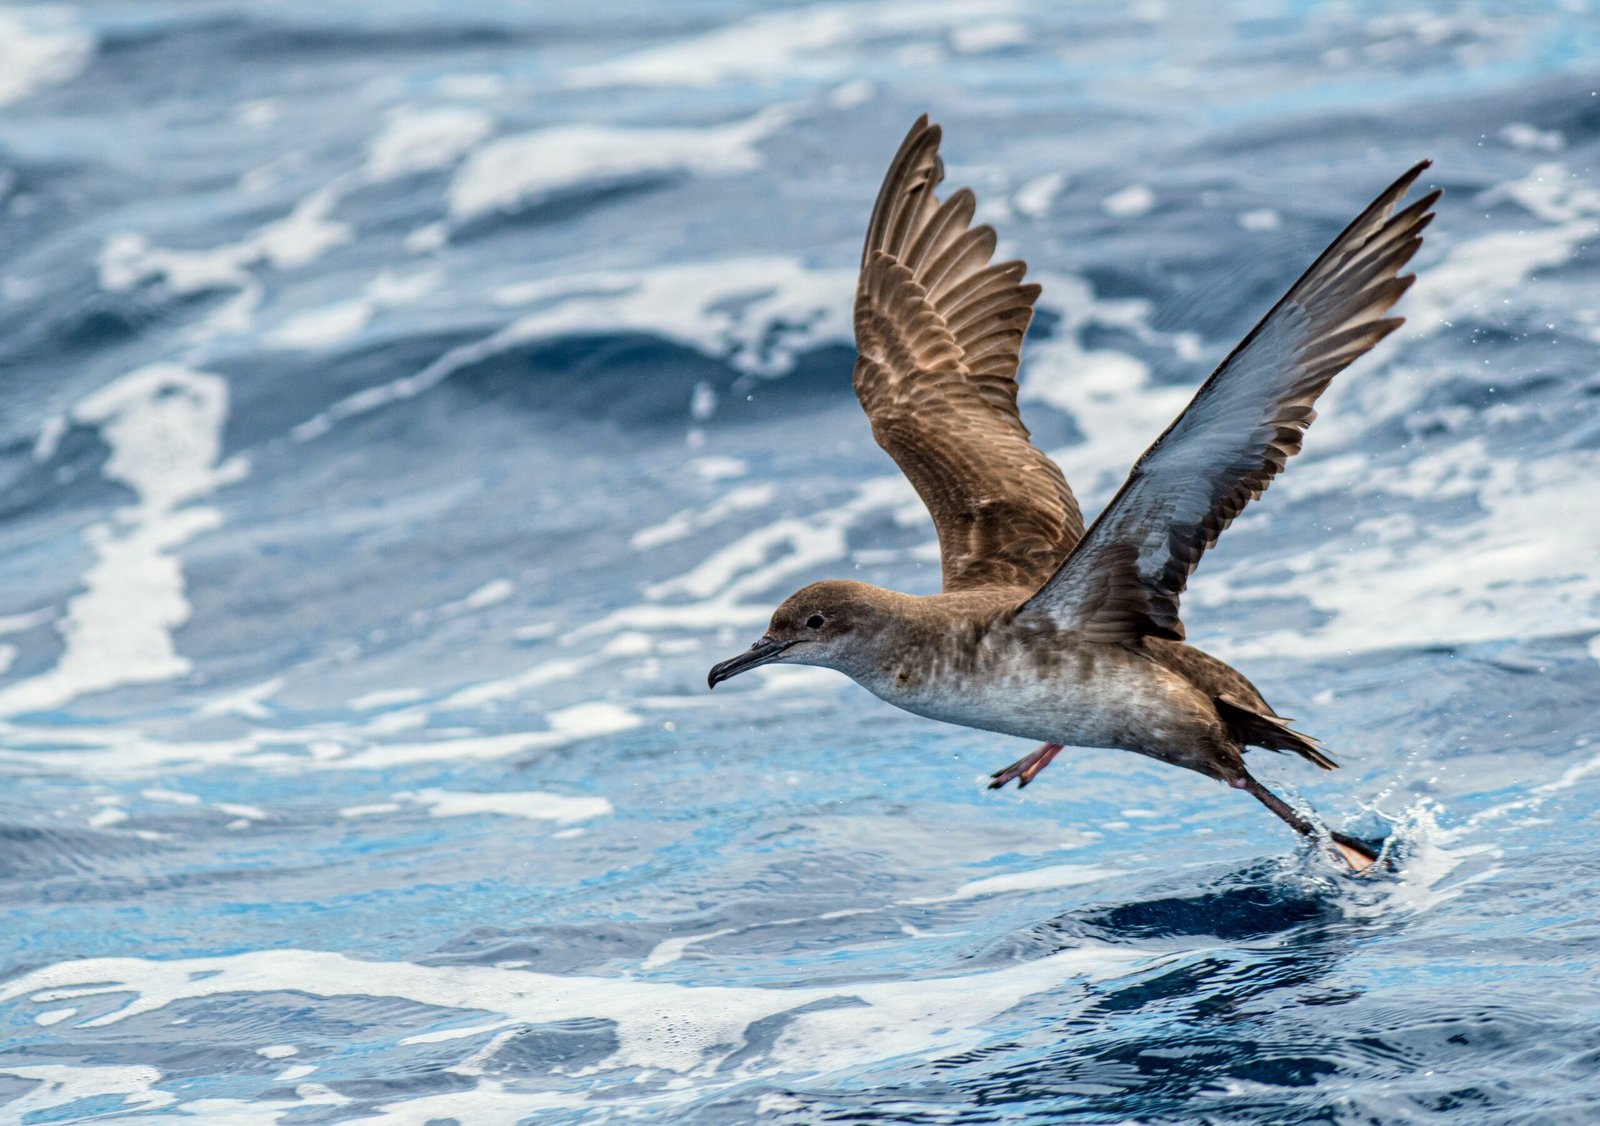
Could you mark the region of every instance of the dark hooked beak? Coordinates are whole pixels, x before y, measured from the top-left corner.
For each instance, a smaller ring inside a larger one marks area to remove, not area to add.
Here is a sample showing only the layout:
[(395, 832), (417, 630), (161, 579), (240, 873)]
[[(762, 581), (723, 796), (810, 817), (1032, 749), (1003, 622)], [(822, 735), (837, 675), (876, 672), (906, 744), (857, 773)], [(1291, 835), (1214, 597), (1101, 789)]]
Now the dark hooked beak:
[(749, 650), (735, 657), (714, 666), (708, 674), (708, 687), (713, 688), (719, 683), (747, 670), (768, 663), (793, 645), (794, 641), (784, 641), (765, 635), (753, 644)]

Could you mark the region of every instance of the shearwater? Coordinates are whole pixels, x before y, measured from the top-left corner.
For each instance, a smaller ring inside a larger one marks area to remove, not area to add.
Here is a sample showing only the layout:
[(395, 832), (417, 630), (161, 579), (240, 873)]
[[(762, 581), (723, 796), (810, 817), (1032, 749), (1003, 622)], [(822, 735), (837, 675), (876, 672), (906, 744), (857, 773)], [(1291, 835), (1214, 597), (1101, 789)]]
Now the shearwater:
[[(992, 787), (1030, 783), (1066, 745), (1126, 749), (1202, 773), (1254, 796), (1299, 833), (1315, 839), (1318, 827), (1251, 776), (1244, 764), (1246, 746), (1293, 752), (1324, 770), (1337, 768), (1313, 738), (1291, 729), (1239, 671), (1186, 643), (1178, 601), (1203, 553), (1299, 450), (1316, 400), (1334, 376), (1403, 323), (1385, 315), (1416, 278), (1398, 274), (1420, 246), (1438, 190), (1396, 213), (1394, 209), (1429, 162), (1406, 171), (1342, 232), (1212, 374), (1182, 413), (1138, 460), (1118, 493), (1089, 528), (1060, 469), (1033, 445), (1017, 409), (1019, 352), (1041, 287), (1023, 283), (1025, 262), (991, 264), (996, 236), (988, 225), (972, 226), (976, 198), (964, 188), (939, 201), (941, 130), (924, 115), (913, 126), (890, 165), (868, 225), (855, 304), (855, 389), (878, 441), (914, 485), (937, 526), (943, 591), (916, 597), (851, 581), (815, 582), (786, 599), (751, 649), (710, 669), (709, 686), (757, 666), (781, 661), (838, 669), (888, 703), (925, 717), (1041, 741), (1039, 749), (993, 776)], [(1330, 845), (1357, 872), (1369, 869), (1379, 854), (1365, 842), (1333, 831)]]

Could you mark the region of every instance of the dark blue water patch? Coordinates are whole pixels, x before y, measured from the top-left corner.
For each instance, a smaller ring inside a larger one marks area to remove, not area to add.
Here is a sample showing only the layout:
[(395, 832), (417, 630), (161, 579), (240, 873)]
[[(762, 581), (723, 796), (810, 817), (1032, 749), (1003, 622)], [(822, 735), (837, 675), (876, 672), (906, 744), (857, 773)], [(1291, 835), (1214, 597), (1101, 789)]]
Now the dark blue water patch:
[(1523, 87), (1499, 92), (1494, 98), (1469, 100), (1459, 111), (1462, 117), (1476, 116), (1480, 120), (1522, 121), (1542, 130), (1556, 130), (1561, 136), (1562, 148), (1548, 158), (1565, 161), (1591, 147), (1600, 136), (1600, 105), (1596, 104), (1592, 75), (1575, 72), (1547, 77), (1535, 76)]
[[(1374, 660), (1372, 669), (1384, 668), (1430, 706), (1415, 713), (1416, 728), (1426, 731), (1436, 727), (1442, 737), (1454, 726), (1449, 719), (1470, 701), (1496, 718), (1492, 728), (1483, 735), (1492, 740), (1497, 754), (1508, 758), (1522, 751), (1561, 760), (1572, 753), (1570, 733), (1588, 729), (1577, 718), (1600, 691), (1600, 667), (1586, 651), (1587, 635), (1508, 642), (1489, 642), (1428, 653), (1395, 654), (1389, 661)], [(1467, 757), (1483, 748), (1458, 740), (1456, 751), (1442, 745), (1436, 753), (1442, 758)], [(1557, 773), (1546, 768), (1537, 776)]]
[[(345, 248), (341, 264), (355, 272), (351, 261), (358, 258), (378, 269), (392, 264), (398, 255), (406, 253), (404, 239), (419, 229), (440, 219), (439, 200), (447, 195), (451, 170), (430, 168), (410, 172), (380, 181), (359, 183), (342, 192), (335, 210), (337, 215), (359, 224), (361, 237), (357, 246)], [(462, 240), (460, 228), (451, 228), (451, 243), (459, 245)], [(315, 185), (308, 185), (306, 190), (314, 190)]]
[[(9, 443), (0, 451), (0, 523), (30, 516), (45, 516), (48, 523), (58, 523), (62, 510), (79, 514), (79, 520), (110, 505), (127, 502), (133, 497), (127, 486), (107, 479), (101, 471), (110, 452), (96, 429), (79, 425), (67, 425), (48, 460), (35, 456), (36, 438), (33, 434)], [(26, 538), (37, 538), (42, 530), (36, 525)], [(18, 543), (17, 550), (26, 550), (26, 544)]]
[(695, 350), (647, 334), (573, 335), (511, 349), (460, 369), (451, 375), (452, 391), (462, 396), (494, 403), (501, 408), (554, 418), (572, 416), (591, 422), (602, 419), (616, 426), (645, 428), (669, 425), (680, 430), (686, 422), (694, 386), (703, 382), (728, 386), (738, 373)]
[(522, 228), (552, 227), (562, 231), (584, 218), (603, 223), (607, 211), (623, 207), (672, 185), (682, 185), (692, 179), (686, 172), (643, 170), (637, 172), (623, 173), (561, 189), (553, 189), (533, 199), (510, 202), (491, 212), (457, 222), (451, 226), (451, 243), (468, 246), (476, 240), (502, 238)]
[[(97, 361), (104, 350), (125, 346), (151, 330), (169, 327), (186, 309), (195, 313), (215, 304), (207, 297), (195, 297), (176, 302), (154, 299), (145, 292), (127, 295), (102, 293), (93, 277), (75, 269), (63, 278), (61, 270), (47, 268), (50, 296), (0, 304), (0, 370), (9, 386), (24, 388), (35, 395), (46, 390), (51, 398), (60, 399), (62, 373)], [(39, 267), (23, 259), (5, 264), (13, 275), (28, 277)], [(86, 249), (52, 243), (52, 253), (70, 253)]]
[(729, 420), (735, 422), (786, 422), (796, 414), (855, 401), (851, 377), (855, 356), (854, 348), (830, 345), (810, 350), (796, 358), (793, 368), (781, 378), (764, 380), (740, 379), (730, 388), (732, 401), (725, 413)]
[(334, 17), (311, 24), (262, 17), (247, 21), (238, 52), (249, 58), (281, 56), (314, 60), (324, 55), (338, 62), (360, 59), (368, 63), (375, 56), (404, 64), (408, 55), (461, 54), (487, 49), (498, 51), (513, 47), (525, 36), (517, 20), (475, 23), (457, 20), (409, 19), (403, 22), (366, 19), (347, 20), (343, 13), (329, 14)]
[(627, 430), (670, 430), (677, 439), (691, 421), (689, 408), (697, 387), (704, 383), (716, 397), (715, 424), (769, 423), (849, 397), (852, 350), (834, 345), (813, 349), (796, 358), (793, 369), (779, 379), (751, 379), (728, 364), (656, 336), (644, 334), (567, 336), (511, 349), (455, 371), (449, 379), (453, 393), (560, 422), (564, 425), (605, 423)]
[(19, 884), (34, 882), (31, 894), (37, 894), (43, 886), (64, 876), (77, 880), (109, 867), (140, 868), (164, 850), (160, 845), (122, 833), (110, 833), (89, 829), (69, 829), (7, 821), (0, 823), (0, 903), (13, 898), (4, 889), (20, 890)]
[(1038, 400), (1029, 400), (1022, 405), (1023, 422), (1031, 434), (1033, 444), (1040, 449), (1054, 450), (1078, 445), (1085, 441), (1086, 436), (1075, 415), (1069, 411), (1051, 403)]
[(1109, 941), (1202, 936), (1210, 935), (1227, 942), (1259, 940), (1294, 933), (1302, 937), (1311, 924), (1335, 922), (1340, 916), (1339, 908), (1324, 894), (1286, 889), (1280, 881), (1267, 880), (1224, 887), (1199, 895), (1169, 897), (1128, 903), (1086, 914), (1083, 921), (1088, 932)]
[(353, 75), (379, 73), (373, 59), (386, 56), (396, 65), (414, 65), (420, 56), (457, 57), (461, 53), (506, 48), (515, 38), (506, 26), (428, 24), (351, 27), (334, 18), (309, 25), (252, 13), (198, 12), (190, 15), (180, 11), (163, 14), (162, 22), (110, 21), (100, 33), (94, 76), (96, 89), (113, 98), (136, 92), (150, 105), (149, 91), (158, 90), (167, 111), (203, 110), (252, 97), (283, 94), (286, 84), (300, 98), (321, 90), (347, 91)]
[[(431, 331), (413, 331), (360, 342), (331, 353), (313, 355), (295, 352), (262, 352), (252, 348), (249, 353), (231, 356), (213, 366), (230, 381), (230, 409), (224, 443), (228, 451), (246, 449), (281, 436), (351, 395), (388, 384), (423, 371), (456, 348), (482, 339), (492, 329), (487, 326)], [(304, 456), (315, 456), (316, 446), (307, 444)]]

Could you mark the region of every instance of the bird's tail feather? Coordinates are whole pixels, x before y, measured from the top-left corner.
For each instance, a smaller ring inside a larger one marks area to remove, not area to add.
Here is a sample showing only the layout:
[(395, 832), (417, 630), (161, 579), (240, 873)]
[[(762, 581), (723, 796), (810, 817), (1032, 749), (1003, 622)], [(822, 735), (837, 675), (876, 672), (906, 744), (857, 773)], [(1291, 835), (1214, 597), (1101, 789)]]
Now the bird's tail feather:
[(1288, 726), (1289, 720), (1257, 711), (1226, 695), (1221, 695), (1214, 698), (1218, 712), (1241, 743), (1283, 752), (1294, 752), (1324, 770), (1338, 769), (1338, 764), (1323, 752), (1315, 738), (1293, 730)]

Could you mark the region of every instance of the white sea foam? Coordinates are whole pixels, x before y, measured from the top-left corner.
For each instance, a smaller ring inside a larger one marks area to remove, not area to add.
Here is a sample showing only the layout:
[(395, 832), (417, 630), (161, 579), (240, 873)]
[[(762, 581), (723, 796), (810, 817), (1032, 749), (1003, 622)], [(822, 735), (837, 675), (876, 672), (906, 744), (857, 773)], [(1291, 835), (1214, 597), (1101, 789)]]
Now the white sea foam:
[(1443, 260), (1432, 265), (1407, 299), (1408, 335), (1423, 335), (1466, 315), (1481, 316), (1499, 324), (1505, 317), (1504, 297), (1515, 294), (1533, 273), (1569, 262), (1580, 245), (1600, 237), (1600, 190), (1590, 185), (1588, 179), (1556, 161), (1537, 166), (1525, 177), (1499, 185), (1481, 194), (1478, 201), (1487, 205), (1508, 198), (1550, 225), (1530, 229), (1499, 231), (1460, 241), (1451, 247)]
[(113, 806), (103, 808), (88, 819), (87, 824), (93, 828), (108, 828), (129, 820), (129, 814), (124, 810)]
[[(73, 959), (21, 975), (0, 988), (0, 1004), (28, 997), (38, 1005), (124, 995), (122, 1005), (78, 1020), (77, 1028), (104, 1028), (181, 1001), (203, 997), (288, 991), (315, 998), (362, 996), (401, 998), (442, 1009), (491, 1014), (511, 1023), (532, 1026), (572, 1020), (606, 1020), (616, 1027), (617, 1048), (598, 1068), (654, 1068), (705, 1077), (745, 1046), (746, 1031), (758, 1021), (788, 1015), (773, 1042), (733, 1068), (735, 1081), (771, 1072), (817, 1074), (911, 1054), (925, 1056), (969, 1049), (988, 1038), (987, 1024), (1031, 994), (1121, 976), (1159, 960), (1124, 947), (1088, 943), (1041, 959), (951, 976), (790, 988), (705, 986), (475, 966), (425, 966), (402, 962), (365, 962), (327, 951), (279, 950), (171, 961), (124, 958)], [(823, 1001), (859, 1002), (820, 1011), (796, 1011)]]
[(382, 815), (399, 811), (402, 807), (398, 802), (383, 802), (344, 807), (339, 810), (339, 816), (346, 819), (355, 819), (365, 817)]
[(658, 969), (681, 960), (688, 947), (707, 941), (739, 932), (744, 928), (732, 927), (709, 932), (666, 939), (656, 944), (647, 956), (639, 965), (642, 970)]
[(1269, 208), (1263, 208), (1240, 213), (1237, 218), (1238, 225), (1244, 230), (1259, 232), (1275, 230), (1281, 226), (1281, 219), (1278, 212)]
[(267, 224), (242, 240), (203, 249), (181, 250), (154, 246), (146, 235), (124, 231), (110, 236), (102, 247), (98, 264), (100, 286), (111, 292), (126, 292), (148, 283), (160, 284), (169, 295), (182, 296), (228, 289), (238, 290), (234, 298), (220, 305), (186, 333), (188, 340), (201, 343), (222, 335), (242, 333), (250, 328), (265, 291), (251, 270), (263, 265), (285, 270), (303, 267), (354, 236), (351, 226), (330, 216), (339, 199), (338, 185), (329, 185), (306, 196), (283, 218)]
[(423, 698), (425, 694), (421, 689), (413, 688), (380, 689), (348, 700), (348, 707), (358, 711), (365, 711), (412, 703)]
[[(1025, 413), (1028, 401), (1043, 401), (1073, 416), (1084, 435), (1084, 441), (1056, 455), (1087, 513), (1112, 494), (1139, 453), (1159, 435), (1193, 395), (1193, 388), (1152, 385), (1148, 366), (1130, 354), (1112, 349), (1086, 349), (1080, 342), (1081, 334), (1092, 326), (1114, 327), (1153, 341), (1148, 324), (1151, 309), (1146, 301), (1100, 299), (1086, 282), (1072, 275), (1047, 275), (1042, 278), (1050, 307), (1060, 312), (1063, 321), (1054, 337), (1030, 344), (1019, 395)], [(1180, 334), (1169, 342), (1176, 350), (1185, 340)]]
[(708, 455), (693, 459), (688, 466), (696, 475), (705, 480), (724, 480), (742, 476), (748, 472), (748, 465), (742, 459), (716, 455)]
[(915, 504), (915, 494), (903, 477), (872, 478), (860, 486), (853, 498), (809, 517), (783, 519), (748, 533), (716, 552), (686, 574), (646, 587), (647, 603), (627, 607), (571, 631), (571, 640), (606, 635), (620, 629), (648, 631), (688, 629), (699, 632), (718, 627), (736, 627), (767, 622), (772, 607), (743, 601), (768, 592), (784, 578), (826, 562), (841, 560), (847, 556), (846, 530), (866, 513), (907, 508)]
[(656, 128), (566, 124), (500, 138), (475, 149), (457, 171), (447, 192), (450, 218), (458, 223), (496, 212), (525, 207), (580, 186), (590, 188), (660, 174), (724, 175), (753, 170), (762, 162), (755, 145), (793, 118), (793, 108), (778, 104), (726, 125), (697, 128)]
[(243, 803), (216, 802), (213, 806), (218, 811), (248, 822), (263, 821), (269, 817), (266, 811), (257, 806)]
[(308, 351), (320, 351), (357, 337), (380, 311), (415, 303), (434, 289), (439, 281), (439, 273), (429, 270), (401, 277), (385, 271), (374, 279), (360, 296), (293, 314), (268, 336), (271, 343), (284, 347)]
[(1066, 184), (1066, 176), (1058, 171), (1035, 177), (1022, 185), (1012, 197), (1011, 206), (1018, 213), (1031, 218), (1040, 218), (1048, 214), (1054, 201)]
[(1154, 208), (1156, 201), (1153, 191), (1145, 185), (1136, 184), (1108, 196), (1103, 201), (1103, 207), (1106, 212), (1117, 217), (1134, 217), (1146, 214)]
[(333, 247), (349, 240), (353, 233), (348, 224), (331, 219), (330, 214), (339, 198), (333, 188), (323, 188), (302, 199), (287, 216), (265, 225), (243, 240), (202, 250), (173, 250), (152, 246), (144, 235), (124, 233), (108, 239), (98, 261), (101, 287), (113, 292), (125, 291), (149, 281), (161, 281), (175, 294), (186, 295), (218, 288), (247, 286), (250, 281), (247, 267), (264, 263), (283, 269), (299, 268), (316, 260)]
[(4, 1109), (11, 1121), (22, 1122), (30, 1115), (66, 1107), (83, 1100), (120, 1097), (124, 1110), (150, 1110), (171, 1105), (177, 1101), (174, 1095), (153, 1088), (162, 1076), (156, 1068), (147, 1066), (89, 1066), (58, 1064), (38, 1064), (22, 1065), (0, 1064), (0, 1074), (36, 1083), (35, 1087), (5, 1104)]
[(441, 709), (471, 709), (504, 700), (515, 699), (540, 686), (573, 678), (616, 658), (635, 658), (648, 654), (654, 645), (646, 634), (635, 632), (620, 632), (611, 637), (600, 651), (579, 656), (548, 659), (516, 673), (459, 689), (439, 703)]
[(202, 799), (196, 795), (184, 792), (155, 788), (151, 788), (141, 791), (141, 796), (147, 800), (182, 805), (198, 805), (202, 803)]
[(499, 604), (509, 599), (515, 591), (515, 584), (506, 579), (496, 579), (485, 583), (468, 594), (461, 604), (465, 610), (476, 610)]
[(594, 667), (604, 659), (599, 653), (575, 657), (555, 658), (541, 662), (518, 673), (462, 688), (441, 701), (439, 707), (444, 710), (478, 708), (490, 703), (518, 698), (532, 689), (542, 685), (572, 678)]
[(50, 6), (0, 9), (0, 107), (18, 101), (36, 90), (70, 81), (85, 69), (95, 54), (96, 42), (91, 33), (76, 24), (66, 9)]
[(1405, 853), (1392, 878), (1382, 879), (1372, 890), (1342, 901), (1341, 909), (1353, 917), (1393, 918), (1399, 910), (1420, 915), (1460, 896), (1466, 887), (1494, 878), (1501, 870), (1493, 861), (1504, 853), (1492, 842), (1462, 843), (1475, 822), (1449, 830), (1439, 823), (1440, 807), (1426, 800), (1409, 808), (1386, 842), (1385, 854), (1399, 846)]
[(7, 636), (33, 629), (40, 625), (53, 621), (58, 611), (51, 607), (45, 607), (33, 611), (12, 615), (0, 616), (0, 636)]
[(826, 98), (827, 104), (837, 109), (851, 109), (869, 102), (876, 92), (876, 87), (870, 82), (864, 79), (853, 79), (842, 83), (828, 92)]
[(265, 702), (279, 693), (285, 684), (284, 678), (278, 677), (242, 688), (206, 702), (198, 707), (195, 714), (199, 716), (234, 715), (250, 719), (263, 719), (270, 714)]
[(563, 747), (577, 741), (630, 730), (643, 722), (634, 712), (609, 702), (596, 701), (554, 710), (547, 715), (547, 730), (491, 735), (449, 735), (413, 742), (378, 742), (369, 732), (343, 724), (284, 729), (260, 727), (233, 739), (182, 741), (158, 739), (131, 728), (54, 726), (35, 728), (8, 726), (1, 728), (8, 744), (25, 744), (26, 750), (0, 749), (0, 761), (78, 773), (98, 779), (158, 777), (175, 770), (227, 766), (293, 772), (381, 769), (414, 764), (480, 761)]
[(449, 167), (494, 131), (494, 118), (480, 110), (462, 107), (436, 107), (427, 109), (407, 108), (391, 114), (383, 129), (370, 143), (365, 171), (369, 179), (380, 181)]
[(630, 544), (636, 549), (645, 550), (682, 539), (695, 532), (711, 527), (737, 512), (769, 505), (776, 495), (776, 487), (769, 482), (730, 489), (713, 503), (698, 510), (684, 510), (659, 523), (640, 530), (630, 538)]
[[(1316, 473), (1303, 475), (1295, 495), (1333, 495), (1347, 503), (1382, 494), (1471, 498), (1484, 512), (1473, 520), (1416, 528), (1407, 517), (1399, 518), (1399, 533), (1370, 536), (1365, 542), (1278, 556), (1270, 561), (1244, 561), (1207, 577), (1201, 596), (1206, 602), (1268, 584), (1276, 595), (1301, 598), (1329, 618), (1318, 626), (1257, 635), (1236, 646), (1237, 653), (1335, 653), (1422, 644), (1467, 643), (1512, 636), (1535, 636), (1600, 626), (1600, 581), (1578, 561), (1600, 557), (1600, 525), (1576, 517), (1582, 505), (1574, 484), (1600, 476), (1600, 453), (1568, 449), (1560, 459), (1528, 460), (1493, 456), (1482, 439), (1475, 437), (1391, 469), (1375, 469), (1359, 458), (1320, 465)], [(1269, 579), (1255, 580), (1256, 571), (1271, 570)]]
[[(484, 1126), (516, 1126), (537, 1119), (540, 1112), (583, 1107), (587, 1101), (580, 1096), (515, 1089), (496, 1079), (481, 1076), (470, 1089), (423, 1096), (379, 1105), (377, 1116), (367, 1120), (381, 1126), (425, 1126), (445, 1120)], [(640, 1099), (640, 1108), (656, 1100)]]
[(495, 579), (483, 584), (460, 599), (439, 606), (438, 613), (447, 616), (474, 612), (505, 602), (515, 593), (515, 584), (508, 579)]
[(686, 574), (646, 588), (646, 596), (656, 601), (676, 596), (705, 601), (715, 596), (730, 601), (767, 591), (777, 580), (820, 563), (843, 559), (846, 554), (845, 530), (862, 514), (910, 503), (915, 495), (908, 483), (899, 477), (872, 478), (858, 487), (854, 498), (808, 518), (793, 518), (776, 521), (745, 535), (716, 552)]
[(985, 53), (1008, 47), (1022, 45), (1028, 41), (1029, 33), (1026, 25), (1016, 21), (992, 21), (955, 27), (950, 34), (951, 45), (960, 53), (971, 54)]
[(1056, 889), (1100, 882), (1121, 875), (1118, 871), (1097, 866), (1072, 864), (1058, 864), (978, 879), (961, 885), (950, 898), (958, 901), (1012, 892)]
[(83, 578), (86, 589), (71, 600), (59, 625), (66, 647), (54, 668), (0, 689), (0, 715), (54, 708), (80, 695), (121, 685), (160, 682), (187, 673), (190, 663), (177, 652), (172, 632), (191, 615), (176, 547), (220, 523), (220, 513), (213, 507), (192, 503), (244, 476), (243, 460), (221, 461), (221, 438), (228, 411), (228, 387), (222, 377), (173, 364), (154, 364), (125, 375), (76, 404), (72, 418), (97, 427), (111, 450), (104, 474), (134, 491), (136, 503), (88, 529), (84, 536), (98, 557)]
[[(569, 81), (578, 86), (611, 86), (615, 85), (709, 87), (746, 80), (769, 82), (799, 78), (826, 81), (853, 73), (852, 59), (857, 50), (890, 37), (903, 46), (907, 35), (933, 35), (968, 28), (979, 46), (999, 34), (996, 23), (973, 24), (973, 6), (954, 0), (919, 3), (822, 4), (759, 14), (729, 25), (576, 70)], [(1010, 11), (1015, 5), (995, 0), (982, 9), (991, 17)]]
[(591, 702), (553, 711), (548, 716), (549, 730), (492, 736), (471, 736), (410, 743), (377, 744), (359, 747), (307, 764), (323, 769), (383, 769), (422, 762), (488, 760), (564, 746), (582, 739), (623, 732), (638, 726), (642, 721), (635, 713), (618, 705), (602, 702)]
[(250, 128), (262, 128), (279, 120), (283, 109), (281, 99), (271, 98), (260, 98), (243, 101), (232, 108), (231, 115), (234, 120)]
[(1503, 126), (1497, 135), (1508, 144), (1516, 148), (1554, 152), (1565, 148), (1565, 136), (1558, 130), (1543, 130), (1524, 122), (1513, 122)]
[(303, 312), (295, 315), (272, 334), (271, 341), (285, 347), (310, 351), (321, 350), (358, 335), (368, 324), (374, 312), (374, 306), (370, 301), (358, 298)]
[(474, 793), (429, 789), (398, 794), (397, 798), (425, 805), (433, 817), (451, 817), (490, 814), (536, 821), (555, 821), (562, 824), (570, 824), (608, 815), (614, 811), (611, 803), (603, 797), (580, 797), (533, 791), (489, 793)]

